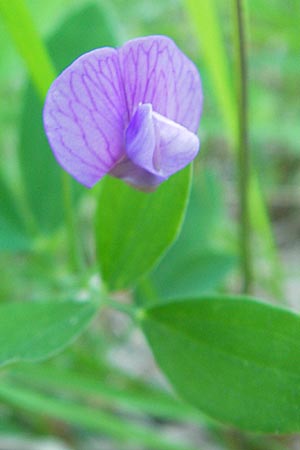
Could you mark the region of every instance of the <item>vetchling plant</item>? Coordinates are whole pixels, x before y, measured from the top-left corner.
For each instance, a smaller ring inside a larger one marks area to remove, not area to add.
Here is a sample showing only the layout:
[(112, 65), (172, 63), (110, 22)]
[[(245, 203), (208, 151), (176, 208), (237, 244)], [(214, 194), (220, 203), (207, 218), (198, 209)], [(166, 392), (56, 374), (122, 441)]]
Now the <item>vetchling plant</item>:
[[(57, 77), (47, 52), (35, 31), (24, 4), (15, 0), (9, 3), (0, 2), (1, 10), (11, 33), (27, 65), (37, 91), (44, 102), (43, 119), (45, 133), (57, 162), (53, 160), (50, 150), (46, 157), (40, 156), (40, 186), (44, 186), (46, 171), (52, 171), (51, 196), (40, 190), (41, 208), (31, 187), (28, 191), (28, 206), (33, 212), (30, 224), (34, 236), (37, 228), (54, 229), (60, 221), (59, 214), (65, 217), (69, 256), (73, 275), (84, 294), (81, 300), (70, 291), (69, 299), (2, 303), (0, 307), (0, 365), (18, 362), (37, 362), (51, 357), (70, 344), (91, 325), (91, 321), (106, 308), (114, 308), (128, 315), (144, 334), (159, 368), (183, 403), (181, 413), (175, 405), (173, 414), (200, 417), (201, 413), (215, 420), (242, 430), (267, 433), (286, 433), (300, 431), (300, 317), (293, 312), (245, 295), (204, 294), (190, 295), (193, 290), (179, 288), (179, 280), (171, 279), (171, 295), (165, 297), (155, 290), (155, 282), (162, 285), (167, 270), (159, 263), (179, 236), (191, 193), (192, 163), (199, 151), (200, 143), (197, 133), (202, 112), (203, 94), (198, 69), (170, 38), (162, 35), (148, 36), (131, 40), (120, 46), (106, 46), (105, 42), (95, 49), (83, 49), (68, 61), (56, 62), (60, 73)], [(39, 383), (39, 368), (30, 375), (30, 366), (24, 366), (24, 373), (16, 366), (11, 379), (0, 381), (0, 398), (14, 406), (22, 405), (26, 411), (41, 412), (84, 426), (88, 410), (62, 406), (57, 409), (54, 401), (43, 402), (43, 398), (14, 385), (13, 380), (27, 376)], [(249, 287), (251, 276), (249, 266), (249, 208), (247, 197), (249, 185), (245, 105), (245, 67), (242, 29), (240, 29), (240, 90), (238, 94), (241, 164), (244, 169), (240, 185), (242, 194), (245, 290)], [(78, 255), (78, 244), (82, 237), (76, 224), (77, 200), (85, 194), (95, 196), (97, 205), (93, 215), (93, 240), (97, 266), (90, 265)], [(125, 426), (98, 410), (97, 421), (102, 424), (102, 431), (155, 448), (191, 448), (163, 442), (156, 436)], [(40, 382), (73, 386), (74, 392), (83, 388), (74, 376), (66, 377), (40, 368)], [(29, 39), (24, 43), (16, 25), (16, 11), (20, 28)], [(166, 265), (170, 273), (177, 268), (171, 257)], [(96, 422), (87, 422), (89, 429), (98, 430)], [(66, 33), (59, 42), (60, 49), (67, 41)], [(119, 395), (130, 404), (130, 393)], [(48, 208), (52, 212), (50, 221), (44, 220)], [(115, 300), (118, 292), (125, 294), (123, 300)], [(192, 273), (192, 268), (187, 267), (185, 277)], [(37, 154), (40, 149), (35, 146), (31, 151)], [(40, 122), (39, 133), (44, 133)]]

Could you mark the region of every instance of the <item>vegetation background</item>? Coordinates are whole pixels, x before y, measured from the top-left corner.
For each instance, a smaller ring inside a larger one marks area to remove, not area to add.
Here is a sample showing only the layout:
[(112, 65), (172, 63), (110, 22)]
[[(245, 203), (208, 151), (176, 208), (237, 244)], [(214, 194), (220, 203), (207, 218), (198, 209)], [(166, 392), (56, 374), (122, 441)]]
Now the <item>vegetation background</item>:
[[(83, 52), (99, 46), (118, 45), (133, 37), (152, 34), (164, 34), (173, 38), (181, 49), (197, 64), (202, 78), (205, 100), (200, 129), (201, 151), (195, 165), (193, 192), (181, 237), (151, 276), (159, 296), (196, 295), (206, 292), (239, 293), (243, 283), (240, 268), (239, 162), (236, 151), (237, 144), (236, 117), (237, 112), (235, 55), (236, 29), (233, 1), (135, 0), (88, 1), (54, 0), (50, 1), (26, 0), (37, 29), (46, 42), (57, 67), (61, 69)], [(1, 379), (8, 380), (20, 395), (18, 399), (0, 392), (0, 450), (119, 449), (200, 449), (279, 450), (300, 448), (300, 438), (295, 435), (277, 437), (252, 435), (218, 425), (176, 400), (157, 370), (142, 336), (124, 316), (114, 311), (105, 311), (70, 348), (43, 364), (10, 366), (0, 371)], [(251, 201), (251, 292), (267, 300), (299, 309), (300, 279), (300, 223), (299, 219), (300, 187), (300, 143), (299, 128), (300, 106), (300, 42), (299, 38), (300, 0), (252, 0), (246, 2), (245, 19), (247, 41), (249, 150), (260, 195)], [(82, 282), (71, 273), (66, 262), (66, 234), (61, 222), (62, 213), (60, 187), (53, 185), (55, 167), (46, 165), (50, 156), (42, 131), (40, 103), (34, 90), (28, 83), (27, 70), (12, 41), (4, 22), (0, 20), (0, 302), (83, 295)], [(84, 193), (78, 208), (79, 223), (82, 234), (81, 250), (91, 267), (91, 283), (99, 281), (93, 277), (94, 244), (89, 225), (95, 205), (95, 193)], [(151, 302), (146, 282), (141, 282), (134, 295), (138, 302)], [(30, 234), (34, 215), (41, 232)], [(207, 15), (207, 4), (215, 5), (214, 15)], [(169, 257), (175, 263), (176, 271), (169, 271)], [(261, 211), (261, 198), (265, 202), (267, 217)], [(183, 248), (189, 257), (182, 261)], [(180, 282), (172, 289), (174, 277)], [(183, 442), (180, 448), (174, 441)]]

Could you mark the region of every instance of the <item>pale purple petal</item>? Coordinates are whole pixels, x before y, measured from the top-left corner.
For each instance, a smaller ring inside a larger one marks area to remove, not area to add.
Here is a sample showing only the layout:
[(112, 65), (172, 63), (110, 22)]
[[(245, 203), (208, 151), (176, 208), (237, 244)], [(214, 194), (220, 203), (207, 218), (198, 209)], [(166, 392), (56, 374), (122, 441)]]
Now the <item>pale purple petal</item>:
[(197, 136), (186, 128), (171, 120), (153, 111), (151, 104), (139, 105), (139, 106), (126, 132), (126, 152), (129, 159), (138, 166), (155, 175), (165, 178), (182, 169), (194, 159), (199, 149), (199, 140)]
[(91, 187), (107, 173), (136, 186), (141, 189), (150, 190), (187, 165), (193, 160), (199, 149), (199, 141), (196, 135), (202, 108), (202, 92), (200, 79), (196, 67), (177, 47), (171, 39), (163, 36), (151, 36), (130, 41), (119, 49), (105, 48), (92, 51), (79, 58), (60, 75), (50, 87), (44, 107), (44, 123), (47, 136), (55, 156), (62, 167), (84, 185)]
[(202, 108), (202, 91), (200, 77), (195, 66), (178, 48), (172, 40), (164, 36), (150, 36), (131, 40), (118, 50), (128, 109), (131, 116), (134, 114), (139, 104), (152, 104), (154, 111), (184, 126), (192, 132), (197, 132)]
[(152, 118), (152, 109), (151, 105), (140, 105), (136, 113), (132, 119), (126, 133), (126, 147), (128, 142), (130, 149), (129, 153), (126, 149), (127, 155), (111, 170), (110, 174), (114, 176), (122, 179), (128, 183), (144, 190), (149, 190), (166, 180), (167, 177), (147, 170), (152, 167), (151, 161), (155, 149), (156, 141), (156, 135), (154, 125)]
[(139, 105), (139, 106), (128, 127), (126, 133), (126, 153), (129, 159), (133, 161), (137, 165), (151, 172), (155, 172), (154, 165), (154, 154), (157, 143), (155, 125), (154, 125), (152, 108), (151, 104)]
[(128, 112), (125, 99), (123, 84), (120, 73), (117, 50), (110, 48), (103, 48), (88, 53), (80, 57), (59, 76), (50, 87), (46, 100), (43, 114), (46, 133), (55, 156), (61, 166), (80, 182), (88, 187), (92, 186), (104, 175), (109, 172), (124, 153), (124, 130), (128, 122)]
[(168, 178), (149, 172), (143, 168), (135, 164), (129, 159), (125, 157), (125, 158), (118, 163), (108, 174), (123, 180), (127, 183), (138, 188), (138, 189), (149, 192), (153, 190), (160, 184)]

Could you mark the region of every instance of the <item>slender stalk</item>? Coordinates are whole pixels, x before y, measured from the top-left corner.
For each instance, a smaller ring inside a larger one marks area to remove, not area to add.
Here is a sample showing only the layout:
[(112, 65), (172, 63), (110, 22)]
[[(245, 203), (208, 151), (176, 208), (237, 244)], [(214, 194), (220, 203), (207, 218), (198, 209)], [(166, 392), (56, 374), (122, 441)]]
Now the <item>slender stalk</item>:
[(136, 318), (137, 313), (137, 309), (133, 306), (122, 303), (121, 302), (112, 300), (111, 298), (107, 298), (104, 304), (104, 306), (106, 306), (110, 308), (112, 308), (127, 315), (132, 319), (135, 320)]
[[(194, 29), (195, 37), (198, 41), (202, 52), (203, 61), (213, 84), (213, 89), (225, 122), (226, 127), (229, 132), (233, 144), (230, 148), (237, 150), (239, 140), (237, 127), (235, 98), (232, 94), (231, 83), (231, 77), (228, 68), (227, 60), (228, 60), (223, 34), (220, 32), (222, 26), (218, 12), (217, 0), (185, 0), (185, 4), (192, 29)], [(250, 202), (251, 222), (253, 229), (261, 236), (263, 248), (265, 249), (272, 271), (270, 278), (272, 293), (279, 299), (283, 299), (282, 273), (281, 264), (268, 213), (264, 200), (258, 176), (253, 164), (252, 166), (250, 184)], [(236, 1), (232, 1), (234, 13), (234, 18), (236, 15)]]
[(243, 14), (243, 0), (234, 0), (236, 15), (236, 31), (237, 35), (236, 44), (237, 70), (237, 92), (238, 114), (238, 174), (239, 182), (238, 186), (239, 196), (240, 222), (240, 249), (241, 269), (243, 281), (242, 284), (242, 293), (249, 293), (251, 289), (252, 279), (251, 231), (250, 204), (249, 200), (250, 184), (250, 172), (251, 168), (250, 153), (248, 138), (248, 100), (247, 77), (247, 62), (246, 45), (245, 30)]
[[(41, 100), (43, 101), (50, 85), (56, 76), (56, 71), (41, 38), (36, 28), (26, 4), (25, 0), (0, 0), (0, 13), (4, 20), (19, 53), (22, 57), (26, 65)], [(79, 268), (78, 243), (76, 231), (74, 212), (72, 203), (71, 186), (69, 176), (64, 172), (62, 172), (62, 184), (66, 226), (68, 230), (69, 246), (69, 259), (73, 270)]]
[(65, 220), (67, 231), (69, 243), (68, 250), (69, 248), (69, 259), (70, 265), (74, 271), (81, 271), (82, 267), (82, 260), (80, 256), (78, 235), (74, 211), (73, 206), (72, 194), (71, 183), (69, 176), (64, 170), (61, 175), (62, 179), (62, 184), (64, 204)]

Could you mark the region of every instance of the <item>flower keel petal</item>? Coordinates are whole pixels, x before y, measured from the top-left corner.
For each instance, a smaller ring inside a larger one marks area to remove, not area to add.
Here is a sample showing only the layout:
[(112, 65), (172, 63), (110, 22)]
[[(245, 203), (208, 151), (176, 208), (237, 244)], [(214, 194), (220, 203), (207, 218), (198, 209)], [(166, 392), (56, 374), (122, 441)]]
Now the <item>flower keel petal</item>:
[(122, 180), (140, 190), (146, 192), (150, 192), (154, 191), (157, 186), (167, 179), (166, 178), (149, 172), (143, 168), (135, 164), (128, 158), (125, 158), (119, 162), (109, 173), (111, 175)]
[(156, 142), (157, 142), (153, 158), (153, 166), (157, 173), (167, 177), (182, 169), (191, 162), (196, 156), (199, 150), (200, 145), (199, 138), (193, 133), (181, 125), (153, 111), (153, 117), (156, 133)]
[(159, 177), (165, 179), (174, 173), (182, 169), (194, 159), (199, 149), (199, 140), (197, 136), (184, 127), (165, 117), (153, 111), (151, 105), (148, 104), (139, 106), (130, 123), (126, 133), (126, 152), (128, 157), (134, 164)]
[(156, 134), (155, 125), (153, 119), (152, 105), (150, 104), (139, 105), (139, 106), (132, 119), (126, 131), (126, 151), (128, 158), (134, 162), (137, 165), (151, 172), (155, 172), (153, 165), (153, 160), (156, 144)]

